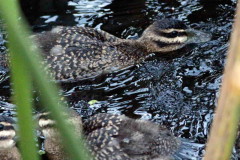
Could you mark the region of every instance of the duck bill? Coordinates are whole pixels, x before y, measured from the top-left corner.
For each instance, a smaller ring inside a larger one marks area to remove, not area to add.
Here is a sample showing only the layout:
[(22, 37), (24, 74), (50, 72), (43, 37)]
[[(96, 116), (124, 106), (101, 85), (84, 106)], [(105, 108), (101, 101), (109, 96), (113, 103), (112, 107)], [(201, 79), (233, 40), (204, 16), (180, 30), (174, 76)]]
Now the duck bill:
[(191, 43), (201, 43), (209, 41), (211, 38), (211, 34), (196, 30), (192, 29), (188, 29), (187, 32), (189, 38), (188, 38), (187, 42), (188, 44)]

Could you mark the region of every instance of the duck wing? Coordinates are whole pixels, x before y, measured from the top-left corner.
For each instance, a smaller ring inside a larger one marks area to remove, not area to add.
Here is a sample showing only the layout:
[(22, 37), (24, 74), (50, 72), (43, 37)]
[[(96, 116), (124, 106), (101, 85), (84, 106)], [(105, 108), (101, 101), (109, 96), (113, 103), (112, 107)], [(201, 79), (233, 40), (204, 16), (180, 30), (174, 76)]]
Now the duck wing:
[(120, 40), (120, 39), (103, 31), (98, 31), (91, 28), (75, 27), (58, 27), (50, 31), (35, 35), (35, 39), (44, 53), (44, 57), (46, 68), (51, 70), (51, 75), (57, 80), (62, 81), (75, 80), (89, 78), (97, 76), (102, 74), (111, 72), (120, 68), (116, 66), (121, 66), (119, 59), (119, 55), (121, 55), (118, 50), (118, 48), (113, 45), (112, 42), (116, 42)]

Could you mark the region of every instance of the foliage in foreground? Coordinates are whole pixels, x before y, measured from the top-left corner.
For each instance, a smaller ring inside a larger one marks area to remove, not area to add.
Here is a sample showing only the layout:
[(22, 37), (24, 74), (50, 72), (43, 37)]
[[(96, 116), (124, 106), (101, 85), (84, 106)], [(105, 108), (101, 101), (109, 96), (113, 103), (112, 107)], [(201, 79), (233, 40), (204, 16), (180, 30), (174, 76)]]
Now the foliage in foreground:
[(8, 33), (8, 39), (9, 41), (8, 46), (10, 51), (11, 71), (11, 79), (13, 83), (14, 96), (14, 100), (17, 106), (18, 122), (19, 127), (20, 143), (20, 149), (22, 154), (23, 160), (38, 160), (39, 158), (37, 153), (37, 149), (34, 140), (34, 125), (32, 115), (32, 89), (37, 90), (42, 94), (40, 95), (41, 101), (41, 105), (47, 109), (52, 112), (53, 117), (57, 122), (57, 126), (63, 138), (64, 144), (72, 159), (77, 160), (84, 160), (89, 159), (83, 146), (81, 140), (77, 139), (73, 136), (71, 127), (67, 126), (62, 113), (65, 112), (65, 108), (60, 102), (60, 98), (58, 94), (58, 88), (48, 79), (50, 79), (42, 70), (40, 62), (41, 62), (41, 58), (38, 53), (40, 52), (33, 46), (31, 41), (26, 37), (29, 37), (29, 31), (26, 26), (23, 19), (19, 19), (20, 15), (19, 8), (16, 0), (0, 0), (0, 14), (6, 25), (6, 29)]

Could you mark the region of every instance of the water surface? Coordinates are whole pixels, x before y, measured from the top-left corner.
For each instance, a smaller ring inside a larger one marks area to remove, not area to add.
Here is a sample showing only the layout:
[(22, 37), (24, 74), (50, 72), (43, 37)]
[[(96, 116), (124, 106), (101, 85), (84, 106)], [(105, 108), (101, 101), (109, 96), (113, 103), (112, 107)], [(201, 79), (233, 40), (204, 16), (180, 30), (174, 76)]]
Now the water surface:
[[(33, 31), (40, 32), (49, 29), (57, 25), (68, 25), (86, 26), (104, 30), (116, 36), (123, 38), (138, 38), (146, 27), (156, 20), (166, 18), (175, 18), (183, 21), (190, 27), (208, 32), (212, 34), (212, 39), (208, 42), (189, 47), (173, 55), (167, 56), (155, 55), (140, 65), (103, 76), (97, 79), (69, 84), (62, 84), (63, 90), (63, 94), (70, 102), (69, 106), (74, 107), (84, 118), (100, 112), (105, 112), (119, 114), (124, 114), (130, 117), (137, 118), (148, 119), (160, 124), (166, 125), (176, 136), (190, 140), (196, 144), (205, 144), (208, 134), (219, 92), (231, 28), (236, 4), (236, 0), (213, 0), (209, 1), (205, 0), (175, 0), (169, 1), (165, 0), (161, 1), (155, 0), (133, 0), (130, 2), (126, 0), (82, 0), (69, 2), (70, 9), (61, 13), (42, 13), (33, 18), (29, 18)], [(0, 84), (0, 102), (2, 114), (15, 114), (4, 108), (11, 106), (11, 92), (5, 71), (1, 69)], [(5, 42), (6, 34), (0, 29), (0, 54), (6, 52)], [(191, 154), (200, 159), (203, 153), (203, 147), (196, 146), (197, 150), (190, 150)], [(99, 101), (95, 104), (90, 106), (87, 102), (94, 99)], [(237, 155), (234, 155), (233, 159), (237, 159)]]

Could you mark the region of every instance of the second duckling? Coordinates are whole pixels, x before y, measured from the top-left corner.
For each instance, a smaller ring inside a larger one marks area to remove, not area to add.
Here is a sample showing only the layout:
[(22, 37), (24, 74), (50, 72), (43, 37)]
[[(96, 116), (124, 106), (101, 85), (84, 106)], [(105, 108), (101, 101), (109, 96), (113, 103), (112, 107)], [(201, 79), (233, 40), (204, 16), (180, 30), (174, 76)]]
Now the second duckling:
[[(89, 149), (95, 160), (110, 160), (114, 159), (119, 160), (146, 160), (159, 159), (166, 160), (171, 158), (174, 153), (178, 148), (181, 142), (175, 137), (165, 128), (157, 124), (148, 121), (142, 120), (135, 120), (122, 115), (102, 114), (98, 114), (88, 119), (82, 124), (80, 116), (73, 112), (70, 120), (76, 127), (75, 131), (79, 133), (82, 132), (86, 139), (87, 145)], [(48, 114), (44, 113), (39, 115), (39, 124), (41, 131), (46, 138), (44, 144), (48, 157), (52, 160), (62, 160), (68, 159), (64, 152), (58, 132), (54, 126), (55, 122), (49, 118)]]
[(15, 145), (15, 143), (14, 138), (16, 134), (15, 130), (13, 126), (14, 121), (10, 118), (2, 115), (0, 115), (0, 159), (3, 160), (21, 160), (21, 156), (18, 149)]
[[(45, 112), (38, 115), (38, 123), (42, 133), (44, 135), (45, 139), (44, 143), (44, 147), (47, 153), (48, 158), (51, 160), (66, 160), (68, 159), (61, 144), (61, 138), (59, 134), (59, 133), (55, 127), (55, 121), (54, 121), (50, 118), (50, 114), (49, 112)], [(76, 135), (82, 133), (82, 120), (80, 116), (75, 112), (73, 110), (69, 110), (71, 115), (70, 119), (68, 119), (69, 122), (74, 124), (75, 130)]]

